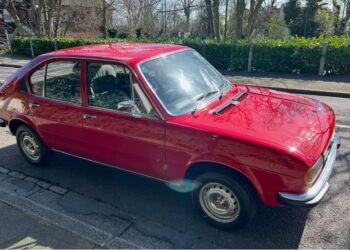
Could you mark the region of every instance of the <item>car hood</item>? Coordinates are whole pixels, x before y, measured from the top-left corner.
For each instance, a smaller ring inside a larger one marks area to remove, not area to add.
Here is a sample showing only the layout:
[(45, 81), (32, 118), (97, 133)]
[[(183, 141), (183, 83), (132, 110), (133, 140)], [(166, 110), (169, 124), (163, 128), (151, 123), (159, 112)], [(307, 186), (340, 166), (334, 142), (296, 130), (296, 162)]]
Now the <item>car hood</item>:
[[(292, 94), (260, 88), (238, 85), (234, 85), (224, 96), (221, 100), (213, 102), (204, 109), (200, 110), (193, 115), (189, 115), (180, 122), (187, 126), (191, 126), (214, 133), (229, 136), (274, 148), (287, 153), (298, 158), (310, 166), (315, 163), (327, 146), (334, 130), (335, 122), (335, 117), (333, 112), (330, 107), (318, 101), (308, 98)], [(239, 100), (235, 101), (238, 96)]]

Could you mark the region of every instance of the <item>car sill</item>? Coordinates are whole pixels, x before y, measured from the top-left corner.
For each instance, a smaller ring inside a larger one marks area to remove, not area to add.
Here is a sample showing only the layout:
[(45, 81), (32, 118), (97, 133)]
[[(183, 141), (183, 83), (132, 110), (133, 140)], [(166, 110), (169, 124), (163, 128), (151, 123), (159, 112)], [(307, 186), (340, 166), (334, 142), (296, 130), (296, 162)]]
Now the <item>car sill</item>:
[(120, 170), (126, 172), (136, 175), (144, 177), (165, 183), (172, 183), (166, 180), (154, 177), (136, 172), (112, 165), (100, 162), (86, 158), (82, 157), (72, 154), (60, 150), (54, 149), (52, 148), (53, 151), (67, 155), (78, 158), (84, 160), (101, 165), (112, 168)]

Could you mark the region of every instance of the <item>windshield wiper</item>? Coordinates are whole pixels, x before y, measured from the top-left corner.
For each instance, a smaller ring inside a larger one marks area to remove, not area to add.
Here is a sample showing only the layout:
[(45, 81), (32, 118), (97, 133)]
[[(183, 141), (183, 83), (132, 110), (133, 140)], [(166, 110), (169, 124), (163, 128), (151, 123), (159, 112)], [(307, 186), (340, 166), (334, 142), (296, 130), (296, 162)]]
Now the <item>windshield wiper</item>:
[(195, 109), (191, 112), (193, 116), (195, 113), (197, 109), (198, 111), (198, 107), (201, 106), (202, 102), (203, 103), (203, 99), (204, 100), (209, 96), (213, 94), (215, 94), (219, 92), (219, 90), (212, 90), (214, 91), (209, 91), (201, 94), (200, 96), (196, 98), (196, 101), (198, 101), (202, 100), (201, 102), (196, 105)]
[(196, 101), (198, 101), (204, 99), (209, 96), (213, 94), (215, 94), (219, 92), (218, 90), (212, 90), (214, 91), (209, 91), (205, 93), (202, 93), (198, 98), (197, 96)]
[(219, 86), (220, 93), (219, 100), (221, 100), (223, 96), (223, 92), (225, 92), (223, 90), (229, 82), (226, 80)]

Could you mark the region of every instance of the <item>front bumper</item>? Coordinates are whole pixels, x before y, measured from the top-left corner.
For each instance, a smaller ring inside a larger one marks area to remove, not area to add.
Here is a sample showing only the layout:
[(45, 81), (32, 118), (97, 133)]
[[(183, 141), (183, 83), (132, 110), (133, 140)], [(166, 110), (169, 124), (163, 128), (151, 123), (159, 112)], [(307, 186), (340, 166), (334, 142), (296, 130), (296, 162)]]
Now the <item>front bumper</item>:
[(336, 157), (337, 150), (340, 146), (340, 141), (339, 136), (335, 133), (332, 140), (332, 146), (321, 174), (311, 188), (308, 189), (307, 192), (300, 194), (290, 193), (286, 192), (282, 192), (278, 193), (278, 198), (280, 202), (286, 205), (296, 206), (301, 207), (312, 207), (316, 205), (323, 197), (327, 191), (329, 187), (328, 181), (332, 172)]

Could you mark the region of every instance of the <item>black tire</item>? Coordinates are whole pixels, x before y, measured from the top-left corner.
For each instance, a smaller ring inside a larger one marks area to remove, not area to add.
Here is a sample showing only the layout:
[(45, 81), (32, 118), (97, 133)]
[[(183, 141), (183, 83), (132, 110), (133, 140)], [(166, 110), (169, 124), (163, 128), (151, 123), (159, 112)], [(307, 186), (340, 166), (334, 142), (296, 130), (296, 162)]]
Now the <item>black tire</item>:
[[(20, 151), (24, 157), (30, 164), (43, 167), (47, 164), (51, 156), (51, 151), (45, 144), (37, 133), (30, 127), (26, 125), (22, 125), (17, 128), (16, 135), (17, 144), (20, 150)], [(35, 151), (35, 155), (30, 156), (30, 153), (25, 149), (24, 142), (28, 140), (28, 138), (34, 142), (38, 146), (38, 150)]]
[[(252, 188), (246, 181), (238, 177), (226, 175), (218, 173), (206, 173), (199, 176), (196, 180), (199, 186), (192, 193), (192, 200), (195, 207), (197, 208), (204, 219), (211, 224), (221, 229), (228, 230), (236, 230), (245, 226), (251, 222), (255, 215), (257, 206), (256, 197)], [(219, 215), (212, 211), (217, 211), (222, 208), (226, 211), (227, 207), (232, 207), (227, 211), (233, 211), (226, 215)]]

